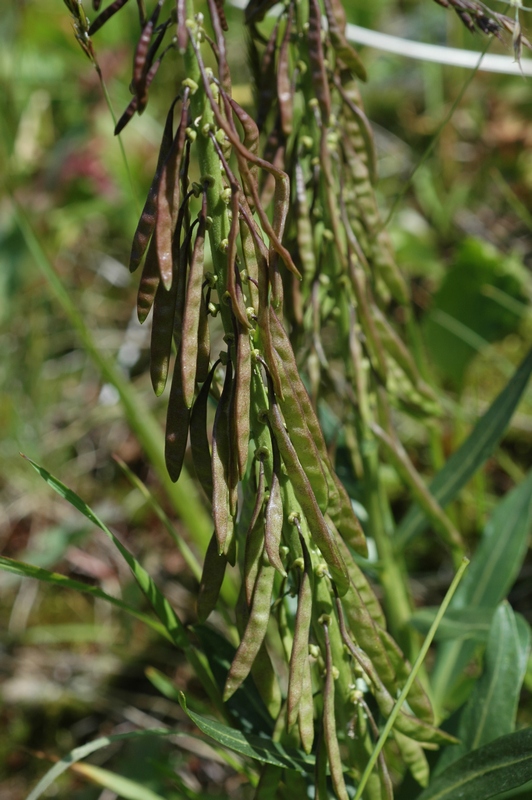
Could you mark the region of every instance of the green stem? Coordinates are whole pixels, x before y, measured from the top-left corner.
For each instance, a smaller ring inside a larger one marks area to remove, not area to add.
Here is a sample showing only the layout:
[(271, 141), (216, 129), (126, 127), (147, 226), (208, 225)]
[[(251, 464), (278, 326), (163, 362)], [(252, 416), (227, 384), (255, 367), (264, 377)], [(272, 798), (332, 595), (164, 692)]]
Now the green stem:
[(426, 637), (409, 676), (397, 701), (386, 723), (362, 775), (354, 800), (360, 800), (364, 789), (387, 739), (392, 729), (399, 712), (407, 697), (411, 687), (418, 674), (441, 621), (469, 563), (468, 559), (464, 557), (460, 566), (439, 609), (435, 619)]

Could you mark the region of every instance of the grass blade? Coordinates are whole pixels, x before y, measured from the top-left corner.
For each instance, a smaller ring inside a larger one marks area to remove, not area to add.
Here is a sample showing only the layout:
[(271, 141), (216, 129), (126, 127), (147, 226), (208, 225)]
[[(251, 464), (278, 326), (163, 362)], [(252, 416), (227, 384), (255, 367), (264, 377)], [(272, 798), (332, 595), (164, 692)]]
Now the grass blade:
[(77, 773), (89, 778), (92, 782), (109, 790), (125, 800), (165, 800), (165, 798), (146, 787), (135, 781), (106, 769), (90, 764), (78, 764), (73, 766), (73, 770)]
[(507, 602), (500, 604), (494, 615), (486, 650), (483, 675), (475, 684), (468, 701), (462, 712), (457, 736), (460, 740), (459, 744), (445, 749), (438, 763), (438, 773), (469, 752), (487, 744), (498, 736), (513, 732), (515, 725), (515, 719), (520, 692), (525, 673), (530, 645), (530, 630), (526, 622), (522, 619), (522, 625), (518, 625), (518, 618)]
[[(532, 525), (532, 471), (530, 471), (524, 481), (510, 492), (499, 504), (485, 528), (481, 541), (472, 559), (470, 569), (453, 600), (451, 608), (469, 611), (481, 608), (495, 608), (507, 594), (519, 572), (525, 554)], [(474, 653), (475, 643), (470, 641), (460, 640), (443, 644), (439, 649), (433, 674), (433, 698), (440, 708), (449, 700), (454, 684), (462, 675), (464, 668)]]
[[(497, 445), (505, 431), (527, 385), (532, 369), (532, 349), (502, 391), (480, 419), (467, 439), (451, 457), (440, 472), (436, 475), (429, 488), (431, 493), (443, 508), (453, 500), (458, 493), (490, 455)], [(397, 549), (401, 550), (413, 538), (423, 533), (428, 527), (430, 523), (423, 511), (417, 506), (412, 506), (397, 529), (395, 540)]]
[(64, 588), (72, 589), (106, 601), (128, 613), (146, 624), (159, 634), (172, 641), (164, 626), (159, 622), (121, 600), (106, 593), (98, 587), (71, 579), (61, 574), (52, 572), (45, 569), (5, 557), (0, 556), (0, 569), (22, 577), (26, 577), (49, 583)]
[[(459, 639), (469, 639), (479, 642), (485, 643), (488, 637), (494, 612), (492, 608), (479, 607), (474, 609), (448, 609), (435, 635), (435, 641), (441, 641)], [(414, 612), (409, 621), (414, 628), (424, 634), (428, 631), (438, 611), (438, 607), (425, 607)]]
[(435, 778), (428, 787), (418, 796), (416, 800), (472, 800), (486, 800), (500, 793), (522, 785), (532, 779), (532, 728), (529, 728), (498, 738), (487, 745), (466, 755)]

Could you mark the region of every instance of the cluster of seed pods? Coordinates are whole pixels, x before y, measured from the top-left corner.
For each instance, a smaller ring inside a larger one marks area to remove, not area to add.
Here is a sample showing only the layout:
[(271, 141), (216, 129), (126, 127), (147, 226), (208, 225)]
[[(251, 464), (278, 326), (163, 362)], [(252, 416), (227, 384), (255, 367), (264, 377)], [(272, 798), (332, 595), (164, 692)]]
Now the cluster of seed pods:
[[(344, 36), (345, 16), (338, 0), (325, 0), (326, 32), (318, 0), (286, 3), (267, 37), (258, 28), (272, 2), (251, 2), (246, 13), (252, 36), (260, 99), (257, 122), (232, 98), (224, 35), (227, 24), (219, 2), (208, 0), (208, 21), (188, 2), (170, 3), (169, 17), (160, 23), (165, 0), (158, 0), (148, 17), (140, 1), (141, 33), (134, 58), (131, 102), (117, 125), (117, 131), (146, 106), (148, 89), (165, 53), (178, 49), (184, 58), (186, 77), (167, 116), (155, 175), (132, 243), (130, 270), (141, 268), (137, 313), (142, 323), (152, 313), (151, 378), (157, 396), (171, 379), (166, 426), (166, 462), (171, 479), (178, 480), (189, 443), (196, 475), (213, 507), (214, 533), (206, 555), (198, 602), (198, 618), (203, 622), (216, 607), (227, 563), (238, 564), (242, 581), (235, 614), (241, 640), (226, 680), (224, 699), (230, 699), (251, 672), (282, 740), (316, 753), (316, 798), (326, 798), (328, 781), (339, 800), (347, 799), (346, 779), (356, 785), (378, 736), (380, 722), (388, 716), (411, 668), (388, 631), (381, 606), (353, 554), (366, 555), (366, 541), (347, 494), (335, 472), (309, 392), (303, 383), (285, 322), (310, 337), (310, 348), (323, 372), (330, 368), (320, 334), (334, 318), (347, 379), (357, 409), (370, 381), (421, 408), (434, 399), (386, 312), (392, 301), (408, 311), (408, 293), (381, 225), (371, 183), (375, 168), (371, 131), (361, 106), (355, 77), (364, 78), (364, 67)], [(391, 746), (423, 781), (427, 768), (423, 750), (452, 739), (434, 726), (432, 707), (420, 683), (415, 682), (394, 727)], [(283, 693), (266, 644), (272, 618), (276, 624), (284, 652), (287, 678)], [(383, 756), (363, 795), (370, 800), (392, 797), (392, 781)], [(128, 1), (115, 0), (80, 34), (88, 39)], [(398, 445), (391, 429), (374, 425), (395, 453)], [(217, 406), (211, 430), (209, 405)], [(303, 301), (309, 303), (310, 315), (302, 312)]]

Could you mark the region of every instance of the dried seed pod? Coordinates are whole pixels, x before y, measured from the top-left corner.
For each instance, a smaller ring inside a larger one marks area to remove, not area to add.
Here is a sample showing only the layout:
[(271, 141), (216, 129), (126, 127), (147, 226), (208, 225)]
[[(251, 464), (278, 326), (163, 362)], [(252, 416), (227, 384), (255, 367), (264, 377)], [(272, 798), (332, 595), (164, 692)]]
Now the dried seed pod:
[(157, 162), (156, 170), (133, 239), (129, 264), (129, 272), (134, 272), (139, 265), (147, 248), (155, 228), (157, 208), (157, 197), (161, 170), (171, 148), (173, 137), (173, 116), (175, 104), (178, 98), (176, 98), (172, 104), (167, 116)]
[[(289, 729), (294, 725), (299, 715), (300, 705), (304, 690), (305, 674), (309, 666), (308, 657), (309, 636), (312, 613), (312, 586), (311, 582), (312, 568), (311, 562), (307, 547), (301, 534), (299, 534), (304, 556), (304, 569), (300, 577), (300, 581), (293, 642), (289, 668), (289, 681), (287, 699), (287, 724)], [(302, 717), (305, 721), (305, 711)], [(308, 697), (304, 699), (308, 702)]]
[(172, 283), (172, 246), (180, 202), (180, 185), (179, 176), (182, 159), (185, 147), (189, 103), (188, 98), (190, 91), (187, 86), (184, 91), (180, 123), (169, 153), (161, 172), (157, 201), (157, 215), (154, 236), (155, 236), (161, 279), (168, 290)]
[(116, 13), (126, 4), (127, 0), (116, 0), (100, 13), (89, 27), (88, 34), (91, 37)]
[(181, 370), (174, 369), (167, 414), (165, 441), (165, 457), (167, 469), (172, 481), (177, 481), (181, 472), (187, 443), (190, 411), (184, 400), (181, 374)]
[(262, 59), (260, 67), (260, 78), (259, 93), (257, 105), (258, 110), (257, 121), (258, 130), (262, 130), (275, 97), (276, 97), (276, 62), (275, 57), (277, 49), (277, 42), (279, 27), (281, 18), (280, 16), (269, 37)]
[(328, 126), (331, 107), (331, 100), (328, 80), (324, 62), (323, 46), (321, 38), (321, 14), (318, 0), (309, 0), (309, 18), (308, 43), (312, 82), (321, 113), (322, 125)]
[(325, 622), (323, 626), (326, 649), (326, 676), (324, 690), (323, 713), (323, 726), (324, 736), (333, 787), (338, 800), (349, 800), (342, 769), (342, 762), (338, 742), (335, 716), (334, 699), (335, 694), (332, 657), (328, 626)]
[(143, 28), (137, 46), (134, 57), (133, 76), (132, 84), (138, 103), (137, 110), (140, 115), (143, 112), (147, 103), (147, 93), (146, 78), (149, 67), (148, 54), (152, 35), (159, 16), (163, 1), (165, 0), (159, 0), (153, 11), (151, 16)]
[(186, 0), (177, 0), (176, 8), (177, 16), (177, 42), (180, 53), (185, 53), (188, 41), (188, 34), (186, 26)]
[(212, 501), (212, 465), (209, 442), (207, 432), (207, 410), (210, 390), (215, 371), (220, 362), (218, 359), (214, 364), (194, 402), (190, 418), (190, 437), (192, 457), (195, 471), (199, 481), (208, 498)]
[(213, 514), (219, 550), (229, 556), (234, 535), (234, 519), (232, 511), (230, 498), (233, 491), (232, 478), (233, 472), (231, 463), (230, 410), (233, 387), (233, 368), (230, 360), (228, 360), (222, 393), (216, 412), (213, 431), (212, 466), (212, 479), (213, 487), (212, 500)]
[(152, 238), (147, 254), (142, 273), (137, 296), (137, 313), (138, 319), (141, 324), (145, 321), (149, 314), (153, 304), (160, 282), (160, 278), (155, 243)]
[(198, 596), (197, 601), (197, 611), (199, 623), (203, 623), (215, 608), (218, 601), (219, 594), (224, 578), (227, 560), (224, 554), (219, 554), (217, 541), (215, 533), (213, 533), (206, 552)]
[(184, 398), (187, 405), (191, 407), (194, 399), (199, 341), (199, 325), (201, 309), (203, 299), (202, 292), (205, 232), (206, 228), (207, 198), (204, 192), (196, 237), (189, 272), (183, 316), (181, 347), (181, 364)]
[(210, 334), (207, 311), (210, 300), (210, 289), (207, 292), (207, 298), (203, 298), (203, 293), (201, 293), (199, 313), (198, 330), (198, 348), (196, 368), (196, 378), (198, 382), (202, 382), (206, 380), (210, 367), (210, 352), (211, 348), (210, 341)]
[[(258, 156), (259, 148), (259, 139), (260, 135), (258, 126), (252, 117), (229, 95), (228, 98), (232, 109), (239, 121), (244, 133), (244, 138), (243, 143), (244, 147), (252, 153)], [(250, 169), (250, 175), (258, 181), (258, 169), (256, 165), (252, 165)]]
[(258, 652), (264, 640), (269, 620), (275, 570), (263, 559), (254, 588), (251, 609), (245, 631), (230, 668), (224, 689), (223, 698), (225, 703), (232, 696), (249, 674)]
[(281, 575), (286, 576), (286, 572), (279, 553), (283, 523), (283, 509), (280, 484), (281, 462), (279, 451), (275, 438), (272, 436), (271, 440), (273, 459), (273, 468), (270, 486), (270, 492), (265, 511), (265, 531), (264, 544), (269, 562)]

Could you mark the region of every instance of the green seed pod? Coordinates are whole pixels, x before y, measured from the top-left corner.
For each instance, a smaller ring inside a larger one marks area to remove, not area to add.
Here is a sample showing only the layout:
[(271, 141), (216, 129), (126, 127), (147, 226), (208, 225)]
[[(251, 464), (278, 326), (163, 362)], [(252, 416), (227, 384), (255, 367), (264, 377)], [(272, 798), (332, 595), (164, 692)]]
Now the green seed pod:
[(264, 464), (262, 460), (259, 463), (259, 477), (255, 504), (252, 515), (246, 535), (244, 559), (243, 581), (247, 606), (250, 608), (252, 603), (254, 589), (261, 561), (264, 548), (264, 523), (261, 513), (263, 509), (265, 484)]
[(418, 784), (424, 788), (428, 785), (430, 774), (430, 768), (424, 750), (418, 742), (406, 736), (398, 731), (394, 731), (394, 737), (400, 751), (403, 760), (410, 770), (411, 774)]
[(279, 553), (283, 523), (283, 508), (280, 484), (281, 462), (279, 451), (275, 438), (272, 436), (273, 469), (270, 487), (270, 492), (265, 511), (265, 537), (264, 541), (265, 549), (269, 562), (281, 575), (286, 576), (286, 572)]
[(244, 479), (248, 457), (250, 433), (250, 405), (252, 366), (251, 361), (251, 346), (247, 326), (244, 330), (235, 319), (236, 353), (234, 395), (232, 407), (232, 423), (235, 457), (240, 479)]
[(312, 613), (312, 586), (311, 582), (312, 568), (310, 557), (302, 535), (300, 539), (304, 555), (304, 570), (301, 576), (298, 597), (298, 601), (293, 642), (290, 660), (289, 673), (289, 681), (287, 699), (287, 724), (289, 729), (294, 725), (297, 719), (304, 688), (304, 680), (309, 677), (304, 674), (309, 668), (308, 656), (309, 636)]
[(215, 533), (213, 533), (206, 552), (205, 558), (197, 602), (197, 607), (198, 621), (201, 623), (205, 622), (207, 618), (216, 606), (225, 573), (227, 562), (226, 556), (218, 553), (218, 546)]
[(298, 726), (301, 742), (304, 750), (308, 755), (312, 750), (314, 735), (314, 704), (310, 663), (308, 652), (305, 656), (303, 664), (302, 687), (298, 713)]
[(228, 700), (240, 686), (249, 673), (265, 637), (269, 620), (275, 570), (263, 558), (255, 585), (249, 617), (243, 637), (236, 653), (228, 674), (223, 695), (224, 703)]
[(208, 498), (212, 503), (212, 465), (209, 441), (207, 433), (207, 412), (209, 395), (215, 371), (220, 362), (219, 359), (213, 366), (206, 379), (194, 403), (190, 418), (190, 437), (192, 457), (195, 471), (199, 481)]
[(231, 398), (233, 391), (233, 376), (232, 363), (228, 361), (226, 367), (226, 373), (221, 397), (216, 412), (213, 430), (212, 465), (212, 481), (213, 485), (212, 506), (219, 551), (229, 555), (234, 533), (234, 518), (231, 508), (230, 497), (234, 488), (232, 482), (233, 472), (231, 466), (231, 440), (229, 427)]
[(191, 407), (194, 399), (198, 354), (200, 313), (203, 299), (202, 292), (206, 212), (207, 208), (206, 193), (204, 193), (196, 238), (190, 266), (183, 316), (181, 351), (181, 365), (185, 404)]
[(332, 784), (338, 800), (349, 800), (342, 770), (342, 763), (337, 736), (334, 698), (335, 694), (332, 657), (328, 625), (323, 625), (326, 649), (326, 676), (324, 690), (323, 719), (323, 726), (324, 738), (331, 775)]
[(358, 54), (346, 39), (344, 31), (345, 27), (345, 13), (339, 0), (324, 0), (325, 9), (328, 21), (329, 37), (338, 59), (356, 75), (361, 81), (367, 81), (367, 74), (364, 66)]

